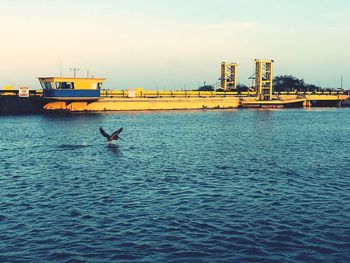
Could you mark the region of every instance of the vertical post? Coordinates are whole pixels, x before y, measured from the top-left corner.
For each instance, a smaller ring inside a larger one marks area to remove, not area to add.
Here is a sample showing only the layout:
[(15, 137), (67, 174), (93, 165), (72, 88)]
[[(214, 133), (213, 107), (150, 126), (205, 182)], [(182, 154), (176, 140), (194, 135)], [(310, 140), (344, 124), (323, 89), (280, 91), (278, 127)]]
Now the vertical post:
[(62, 77), (62, 59), (60, 59), (60, 77)]
[(80, 68), (77, 68), (73, 67), (75, 68), (70, 68), (70, 70), (74, 72), (74, 78), (76, 78), (76, 72), (80, 70)]
[(341, 76), (341, 85), (340, 89), (343, 90), (343, 73)]

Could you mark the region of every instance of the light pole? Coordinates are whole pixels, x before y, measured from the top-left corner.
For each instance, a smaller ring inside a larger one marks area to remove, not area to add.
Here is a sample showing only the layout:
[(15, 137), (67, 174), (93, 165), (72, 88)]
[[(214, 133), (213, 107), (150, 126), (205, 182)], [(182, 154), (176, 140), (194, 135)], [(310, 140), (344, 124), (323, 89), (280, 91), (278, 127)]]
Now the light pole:
[(74, 72), (74, 78), (76, 78), (76, 72), (80, 70), (80, 68), (77, 68), (73, 67), (75, 68), (70, 68), (70, 70)]

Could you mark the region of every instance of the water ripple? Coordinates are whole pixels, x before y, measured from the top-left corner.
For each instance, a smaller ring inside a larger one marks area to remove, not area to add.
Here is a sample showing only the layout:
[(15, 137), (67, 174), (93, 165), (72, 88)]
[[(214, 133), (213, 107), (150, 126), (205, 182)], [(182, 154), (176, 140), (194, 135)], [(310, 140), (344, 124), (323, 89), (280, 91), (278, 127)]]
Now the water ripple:
[[(200, 262), (350, 262), (350, 214), (349, 155), (350, 109), (336, 110), (223, 111), (164, 112), (121, 114), (42, 116), (2, 116), (0, 144), (0, 262), (7, 262)], [(123, 126), (124, 141), (119, 141), (115, 144), (107, 144), (98, 131), (99, 125), (111, 130)]]

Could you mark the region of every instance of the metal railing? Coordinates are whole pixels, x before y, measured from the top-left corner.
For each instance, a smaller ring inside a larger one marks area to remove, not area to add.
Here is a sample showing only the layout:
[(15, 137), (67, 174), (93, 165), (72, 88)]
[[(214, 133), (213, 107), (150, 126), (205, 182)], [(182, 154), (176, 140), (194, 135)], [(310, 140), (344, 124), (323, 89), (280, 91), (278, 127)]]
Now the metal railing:
[[(226, 97), (249, 96), (255, 96), (255, 93), (249, 92), (232, 92), (200, 91), (164, 91), (146, 90), (141, 91), (136, 91), (133, 97), (140, 98), (166, 98), (189, 97), (197, 97), (201, 98), (206, 97)], [(101, 97), (116, 97), (125, 98), (129, 97), (128, 90), (101, 90)]]
[[(135, 98), (165, 98), (188, 97), (255, 97), (257, 93), (253, 92), (245, 92), (219, 91), (221, 92), (215, 91), (164, 91), (146, 90), (135, 92)], [(274, 95), (278, 96), (285, 95), (303, 96), (318, 95), (326, 95), (331, 96), (338, 95), (346, 95), (346, 92), (340, 91), (322, 91), (320, 92), (274, 92)], [(102, 89), (100, 93), (102, 97), (111, 97), (128, 98), (129, 96), (128, 90), (112, 90)], [(19, 90), (0, 90), (0, 96), (18, 96)], [(30, 97), (42, 96), (43, 90), (29, 90)]]
[[(0, 96), (18, 96), (19, 92), (19, 90), (0, 90)], [(43, 92), (41, 91), (43, 90), (29, 90), (29, 93), (30, 97), (37, 97), (41, 96)]]

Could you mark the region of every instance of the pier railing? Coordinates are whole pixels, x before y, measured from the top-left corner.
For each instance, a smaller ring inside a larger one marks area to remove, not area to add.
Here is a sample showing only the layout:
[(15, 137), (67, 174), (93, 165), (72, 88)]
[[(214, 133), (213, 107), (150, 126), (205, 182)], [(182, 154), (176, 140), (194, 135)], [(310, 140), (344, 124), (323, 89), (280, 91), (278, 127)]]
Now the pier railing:
[[(256, 97), (256, 92), (245, 92), (219, 91), (221, 92), (213, 91), (164, 91), (146, 90), (142, 90), (144, 91), (139, 91), (134, 94), (134, 97), (139, 98), (165, 98), (188, 97), (252, 97)], [(321, 92), (276, 92), (273, 94), (277, 97), (284, 96), (312, 97), (323, 96), (334, 96), (345, 95), (345, 92), (339, 91), (323, 91)], [(100, 91), (101, 97), (107, 97), (128, 98), (129, 94), (128, 90), (110, 90), (104, 89)], [(19, 91), (17, 90), (0, 90), (0, 96), (19, 96)], [(42, 96), (42, 90), (29, 90), (30, 97), (38, 97)]]
[[(188, 97), (227, 97), (248, 96), (255, 96), (255, 93), (249, 92), (226, 92), (204, 91), (159, 91), (149, 90), (140, 91), (135, 93), (133, 97), (140, 98), (165, 98)], [(114, 97), (125, 98), (129, 97), (128, 90), (101, 90), (101, 97)]]
[[(19, 90), (0, 90), (0, 96), (18, 96), (19, 94)], [(32, 97), (37, 97), (42, 96), (43, 91), (41, 90), (29, 90), (29, 96)]]

